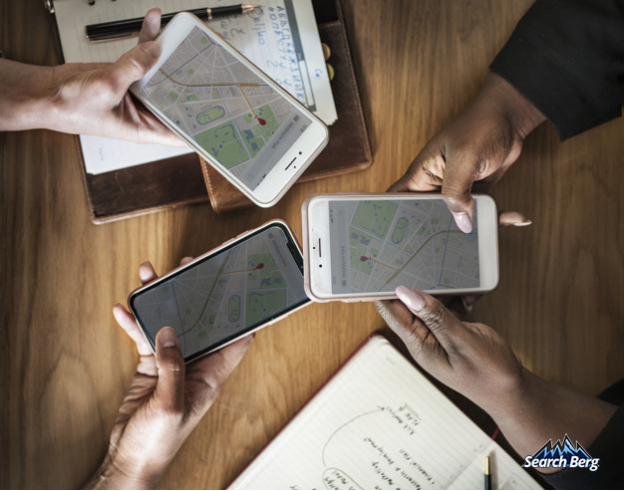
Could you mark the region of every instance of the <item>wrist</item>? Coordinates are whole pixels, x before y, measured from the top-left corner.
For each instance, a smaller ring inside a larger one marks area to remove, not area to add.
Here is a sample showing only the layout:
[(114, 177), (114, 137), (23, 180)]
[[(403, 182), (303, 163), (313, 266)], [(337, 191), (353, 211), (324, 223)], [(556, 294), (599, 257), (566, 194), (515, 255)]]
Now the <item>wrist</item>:
[(479, 405), (501, 426), (507, 421), (518, 421), (518, 414), (524, 412), (527, 405), (531, 405), (536, 398), (539, 398), (539, 393), (547, 390), (545, 386), (549, 384), (523, 367), (519, 370), (519, 374), (513, 384), (508, 384), (507, 389), (497, 391), (495, 397), (489, 396), (487, 401)]
[(528, 134), (546, 119), (544, 115), (512, 85), (497, 74), (490, 72), (483, 88), (482, 93), (486, 94), (486, 99), (490, 100), (498, 106), (499, 110), (503, 111), (504, 117), (509, 121), (516, 137), (523, 142)]
[(112, 455), (109, 453), (100, 467), (84, 486), (85, 489), (154, 489), (160, 480), (164, 471), (168, 467), (168, 463), (157, 464), (146, 462), (132, 462), (117, 455)]
[(50, 112), (53, 105), (53, 97), (52, 84), (55, 68), (29, 65), (8, 60), (0, 60), (0, 89), (5, 97), (0, 98), (0, 130), (15, 131), (47, 127), (52, 118)]

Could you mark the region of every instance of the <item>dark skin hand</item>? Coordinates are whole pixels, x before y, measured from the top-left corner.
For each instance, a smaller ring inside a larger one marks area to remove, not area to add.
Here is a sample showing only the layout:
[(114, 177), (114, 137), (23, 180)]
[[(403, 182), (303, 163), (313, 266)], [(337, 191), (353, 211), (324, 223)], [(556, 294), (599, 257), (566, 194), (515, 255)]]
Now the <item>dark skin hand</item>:
[[(527, 370), (502, 337), (490, 327), (483, 324), (462, 322), (436, 299), (426, 293), (401, 286), (396, 291), (399, 300), (376, 302), (377, 309), (388, 324), (401, 338), (418, 364), (441, 382), (472, 400), (492, 416), (507, 439), (522, 457), (534, 454), (548, 439), (561, 440), (566, 433), (588, 448), (605, 426), (616, 410), (616, 406), (564, 387), (546, 382)], [(555, 472), (560, 469), (550, 468), (541, 470), (546, 473)]]
[(490, 74), (483, 87), (472, 104), (430, 141), (414, 160), (403, 177), (389, 188), (389, 192), (421, 192), (440, 191), (461, 230), (467, 233), (472, 230), (473, 210), (472, 192), (474, 183), (489, 185), (499, 180), (520, 155), (524, 140), (531, 131), (546, 118), (510, 84), (496, 74)]
[[(166, 327), (159, 331), (156, 341), (156, 349), (154, 353), (134, 318), (125, 307), (118, 304), (112, 309), (117, 322), (136, 343), (140, 358), (136, 373), (124, 399), (110, 438), (109, 450), (101, 466), (84, 487), (94, 489), (153, 489), (185, 440), (214, 402), (226, 380), (241, 360), (253, 339), (252, 334), (216, 352), (185, 365), (177, 337), (173, 329)], [(158, 277), (150, 263), (144, 263), (140, 268), (139, 273), (142, 285), (152, 281)], [(188, 263), (193, 258), (184, 258), (180, 265)]]

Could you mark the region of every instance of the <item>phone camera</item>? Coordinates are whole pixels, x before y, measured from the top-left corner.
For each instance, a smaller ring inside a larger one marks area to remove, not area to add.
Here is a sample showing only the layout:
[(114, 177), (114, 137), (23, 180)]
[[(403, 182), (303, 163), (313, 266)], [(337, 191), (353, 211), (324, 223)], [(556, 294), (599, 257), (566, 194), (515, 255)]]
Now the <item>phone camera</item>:
[(321, 264), (319, 264), (319, 268), (322, 268), (324, 266)]
[(299, 151), (299, 155), (302, 155), (302, 153), (303, 152)]

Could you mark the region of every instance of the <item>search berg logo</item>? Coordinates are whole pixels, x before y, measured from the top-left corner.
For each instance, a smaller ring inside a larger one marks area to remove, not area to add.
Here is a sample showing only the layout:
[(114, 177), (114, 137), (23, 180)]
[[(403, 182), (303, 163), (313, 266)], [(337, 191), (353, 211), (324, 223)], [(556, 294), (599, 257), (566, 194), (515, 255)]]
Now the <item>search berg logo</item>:
[(593, 459), (577, 441), (576, 448), (566, 434), (562, 444), (558, 439), (553, 448), (551, 439), (536, 453), (532, 456), (527, 456), (523, 464), (523, 468), (543, 468), (554, 467), (563, 468), (567, 467), (572, 468), (589, 468), (590, 471), (596, 471), (599, 467), (599, 458)]

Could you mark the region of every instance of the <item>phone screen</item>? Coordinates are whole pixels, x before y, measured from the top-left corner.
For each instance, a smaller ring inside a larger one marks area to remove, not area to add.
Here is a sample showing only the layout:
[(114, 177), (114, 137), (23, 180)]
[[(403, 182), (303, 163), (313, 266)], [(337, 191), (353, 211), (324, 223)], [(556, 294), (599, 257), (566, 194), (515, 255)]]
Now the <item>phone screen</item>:
[(301, 255), (293, 241), (281, 226), (271, 225), (219, 252), (181, 270), (174, 275), (152, 285), (131, 298), (131, 307), (150, 341), (154, 345), (157, 332), (164, 326), (171, 326), (178, 335), (183, 355), (186, 359), (219, 346), (309, 301), (303, 287), (303, 264)]
[(255, 190), (277, 163), (309, 126), (311, 122), (297, 107), (268, 85), (245, 65), (212, 40), (200, 28), (195, 27), (138, 93), (147, 99), (184, 133), (190, 136), (195, 142), (250, 190)]
[(368, 293), (391, 293), (400, 285), (422, 290), (475, 288), (480, 286), (479, 248), (476, 206), (472, 233), (466, 234), (460, 231), (442, 198), (422, 200), (375, 200), (353, 201), (341, 200), (329, 201), (332, 289), (333, 294)]

